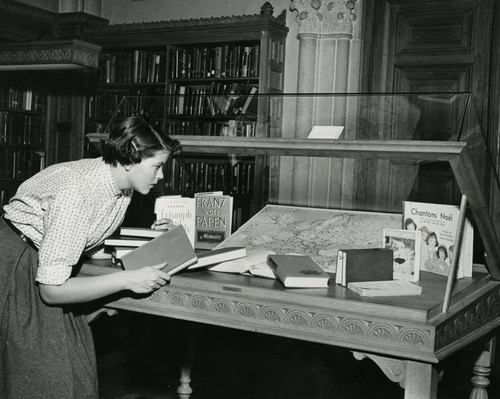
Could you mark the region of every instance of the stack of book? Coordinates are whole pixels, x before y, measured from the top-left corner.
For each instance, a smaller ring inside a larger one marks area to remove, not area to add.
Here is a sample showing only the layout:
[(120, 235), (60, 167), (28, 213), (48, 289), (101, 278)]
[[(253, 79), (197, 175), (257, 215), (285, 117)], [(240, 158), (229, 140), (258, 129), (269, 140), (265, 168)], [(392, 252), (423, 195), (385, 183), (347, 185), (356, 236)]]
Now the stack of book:
[(118, 235), (114, 235), (109, 237), (104, 241), (104, 245), (112, 248), (111, 253), (113, 263), (120, 264), (122, 257), (133, 250), (145, 244), (164, 233), (164, 231), (147, 228), (137, 227), (122, 227)]

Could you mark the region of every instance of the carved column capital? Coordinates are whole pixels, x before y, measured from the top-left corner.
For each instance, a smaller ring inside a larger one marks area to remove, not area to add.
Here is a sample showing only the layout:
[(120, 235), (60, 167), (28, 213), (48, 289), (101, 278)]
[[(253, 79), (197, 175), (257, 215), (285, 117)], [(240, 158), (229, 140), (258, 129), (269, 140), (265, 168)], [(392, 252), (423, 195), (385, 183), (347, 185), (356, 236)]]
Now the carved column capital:
[(352, 37), (353, 29), (353, 24), (356, 20), (357, 16), (355, 12), (357, 0), (292, 0), (290, 6), (290, 10), (299, 12), (296, 19), (299, 26), (298, 35), (316, 35), (320, 36), (331, 35), (346, 35)]

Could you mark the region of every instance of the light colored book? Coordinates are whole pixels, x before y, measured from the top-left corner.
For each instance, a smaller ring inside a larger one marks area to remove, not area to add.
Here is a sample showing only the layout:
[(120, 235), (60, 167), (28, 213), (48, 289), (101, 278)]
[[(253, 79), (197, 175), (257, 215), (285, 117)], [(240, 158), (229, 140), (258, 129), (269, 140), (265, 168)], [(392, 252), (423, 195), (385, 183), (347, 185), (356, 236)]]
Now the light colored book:
[(164, 233), (164, 231), (160, 230), (155, 230), (150, 228), (136, 227), (121, 227), (120, 230), (120, 235), (125, 236), (130, 236), (150, 238), (154, 238)]
[(154, 212), (157, 220), (164, 218), (171, 219), (174, 224), (183, 226), (193, 247), (194, 247), (195, 237), (195, 202), (194, 198), (188, 197), (183, 197), (176, 195), (171, 196), (161, 196), (156, 199)]
[(216, 192), (214, 193), (196, 193), (194, 197), (195, 203), (195, 232), (194, 247), (197, 249), (211, 249), (217, 246), (227, 239), (231, 235), (232, 229), (233, 203), (233, 197)]
[(117, 236), (111, 236), (105, 239), (104, 244), (105, 246), (124, 247), (137, 247), (141, 246), (145, 244), (151, 240), (151, 238), (146, 237), (128, 236), (124, 236), (121, 235)]
[(387, 280), (383, 281), (353, 282), (347, 284), (348, 289), (362, 296), (368, 296), (372, 297), (379, 296), (409, 296), (420, 295), (422, 291), (422, 287), (408, 281), (402, 280)]
[[(422, 245), (420, 261), (420, 270), (447, 276), (449, 272), (454, 251), (459, 218), (460, 209), (458, 205), (439, 204), (403, 201), (403, 229), (415, 229), (421, 232)], [(474, 230), (470, 218), (466, 218), (463, 233), (458, 263), (457, 278), (472, 277)]]
[(247, 250), (247, 255), (241, 258), (220, 263), (209, 268), (210, 271), (239, 274), (262, 277), (272, 279), (277, 279), (272, 269), (267, 263), (268, 256), (275, 253), (273, 251), (265, 250)]
[(393, 250), (393, 278), (397, 280), (403, 280), (415, 282), (419, 280), (420, 270), (420, 262), (421, 240), (420, 231), (416, 230), (392, 229), (383, 229), (383, 243), (384, 247)]
[(227, 247), (225, 248), (215, 249), (197, 254), (197, 262), (189, 267), (190, 270), (202, 268), (213, 265), (223, 262), (241, 258), (246, 256), (247, 252), (245, 247)]

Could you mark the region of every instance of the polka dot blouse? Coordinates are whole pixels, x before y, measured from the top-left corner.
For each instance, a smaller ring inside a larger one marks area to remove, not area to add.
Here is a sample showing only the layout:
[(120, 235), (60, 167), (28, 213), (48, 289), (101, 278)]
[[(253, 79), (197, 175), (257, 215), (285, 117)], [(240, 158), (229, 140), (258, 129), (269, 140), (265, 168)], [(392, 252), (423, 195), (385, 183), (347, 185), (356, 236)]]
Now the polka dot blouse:
[(105, 164), (101, 157), (57, 164), (45, 169), (22, 184), (16, 194), (4, 208), (7, 218), (39, 248), (39, 263), (36, 280), (41, 283), (58, 285), (63, 283), (71, 276), (72, 266), (76, 264), (83, 253), (97, 247), (121, 225), (132, 196), (132, 190), (120, 191), (116, 185), (111, 174), (110, 165)]

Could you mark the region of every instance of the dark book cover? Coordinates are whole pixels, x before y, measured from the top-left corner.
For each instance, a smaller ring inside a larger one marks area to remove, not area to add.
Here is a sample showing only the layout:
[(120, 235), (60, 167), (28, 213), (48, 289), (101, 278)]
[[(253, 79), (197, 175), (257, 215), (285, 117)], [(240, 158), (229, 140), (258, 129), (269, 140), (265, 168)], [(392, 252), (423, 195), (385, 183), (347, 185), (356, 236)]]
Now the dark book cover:
[(129, 270), (137, 269), (145, 266), (166, 265), (162, 270), (172, 275), (195, 263), (197, 259), (196, 255), (184, 228), (179, 225), (143, 245), (124, 255), (121, 259), (124, 269)]
[(344, 286), (350, 282), (393, 280), (393, 250), (385, 248), (354, 248), (352, 249), (341, 249), (338, 251), (336, 283)]

